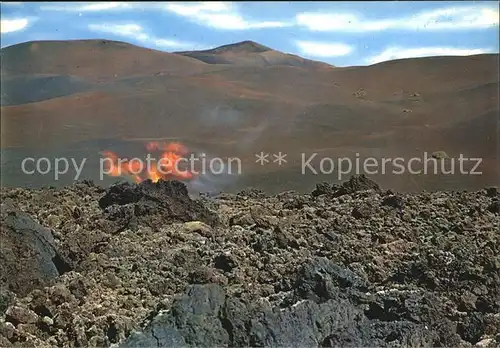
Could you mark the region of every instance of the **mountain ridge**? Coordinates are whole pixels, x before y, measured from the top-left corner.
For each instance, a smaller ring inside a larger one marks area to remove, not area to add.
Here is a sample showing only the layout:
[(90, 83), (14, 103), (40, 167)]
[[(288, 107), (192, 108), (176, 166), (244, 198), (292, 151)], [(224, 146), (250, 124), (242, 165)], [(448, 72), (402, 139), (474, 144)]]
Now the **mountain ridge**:
[[(474, 59), (475, 57), (479, 58), (485, 56), (495, 56), (500, 57), (500, 53), (486, 53), (464, 56), (457, 56), (451, 55), (399, 58), (366, 65), (352, 65), (340, 67), (318, 60), (308, 59), (295, 54), (279, 51), (251, 40), (246, 40), (218, 46), (210, 49), (177, 51), (168, 51), (150, 48), (120, 40), (98, 39), (45, 40), (32, 40), (7, 46), (0, 49), (0, 56), (4, 59), (6, 54), (11, 54), (12, 51), (26, 48), (31, 52), (36, 52), (40, 46), (54, 45), (59, 47), (68, 45), (75, 46), (81, 45), (86, 46), (93, 45), (92, 49), (108, 47), (113, 48), (129, 49), (167, 56), (180, 56), (192, 59), (198, 62), (213, 65), (213, 62), (206, 62), (208, 56), (214, 56), (223, 57), (227, 55), (241, 54), (252, 55), (252, 54), (266, 57), (266, 54), (271, 56), (277, 54), (283, 57), (288, 57), (296, 61), (311, 62), (321, 67), (330, 67), (340, 69), (347, 69), (374, 66), (389, 65), (397, 65), (399, 62), (410, 61), (410, 60), (420, 62), (435, 60), (450, 59), (458, 60), (466, 58)], [(222, 58), (219, 57), (221, 64), (235, 63), (229, 60), (224, 63)], [(2, 66), (2, 73), (8, 73), (8, 71), (4, 71)]]
[(269, 47), (263, 45), (251, 40), (243, 40), (245, 41), (236, 42), (215, 47), (215, 48), (203, 50), (195, 50), (175, 52), (174, 53), (182, 54), (183, 53), (196, 51), (200, 52), (209, 53), (223, 53), (229, 51), (235, 52), (239, 52), (243, 51), (249, 53), (262, 53), (268, 51), (276, 51)]

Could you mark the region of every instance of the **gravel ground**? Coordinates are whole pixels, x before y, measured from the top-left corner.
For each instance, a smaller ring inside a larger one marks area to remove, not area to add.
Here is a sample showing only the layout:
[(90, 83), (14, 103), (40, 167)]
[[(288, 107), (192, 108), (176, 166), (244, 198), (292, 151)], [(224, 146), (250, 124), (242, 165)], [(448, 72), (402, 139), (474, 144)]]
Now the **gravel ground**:
[(106, 190), (86, 181), (58, 189), (2, 189), (1, 266), (2, 276), (0, 346), (46, 347), (173, 346), (421, 346), (500, 347), (500, 195), (495, 187), (473, 192), (424, 192), (420, 194), (401, 194), (383, 190), (365, 176), (356, 176), (341, 185), (319, 184), (311, 194), (303, 195), (288, 191), (271, 197), (253, 189), (234, 194), (190, 198), (184, 185), (178, 182), (119, 184)]

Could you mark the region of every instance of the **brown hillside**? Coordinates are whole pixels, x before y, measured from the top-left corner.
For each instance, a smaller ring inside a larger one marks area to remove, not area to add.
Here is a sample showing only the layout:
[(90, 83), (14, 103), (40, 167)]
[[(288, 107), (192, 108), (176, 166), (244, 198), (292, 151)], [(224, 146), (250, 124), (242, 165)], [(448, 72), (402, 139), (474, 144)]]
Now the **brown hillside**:
[[(325, 64), (289, 56), (253, 42), (245, 42), (199, 52), (165, 53), (116, 42), (90, 40), (61, 42), (31, 42), (2, 49), (2, 74), (29, 76), (37, 74), (68, 74), (92, 82), (102, 81), (86, 91), (26, 104), (2, 107), (2, 148), (52, 148), (107, 139), (123, 140), (174, 137), (216, 154), (248, 158), (248, 172), (263, 172), (277, 170), (277, 166), (262, 167), (255, 164), (254, 153), (263, 150), (288, 152), (290, 169), (299, 163), (301, 151), (318, 151), (327, 156), (351, 156), (358, 152), (366, 156), (411, 156), (441, 150), (451, 155), (466, 153), (485, 159), (485, 175), (480, 178), (459, 178), (478, 186), (488, 183), (498, 175), (498, 115), (499, 111), (498, 76), (499, 57), (496, 53), (466, 57), (436, 57), (398, 60), (364, 67), (334, 68)], [(221, 57), (226, 61), (204, 62), (200, 57), (209, 55)], [(278, 57), (276, 64), (256, 64), (264, 57)], [(283, 64), (285, 57), (308, 64)], [(410, 186), (401, 178), (398, 188), (406, 189)], [(411, 188), (424, 188), (425, 184), (412, 183)]]
[(302, 58), (298, 56), (277, 51), (252, 41), (245, 41), (237, 43), (222, 46), (214, 49), (198, 51), (176, 52), (181, 55), (191, 57), (209, 64), (226, 65), (263, 67), (270, 66), (288, 66), (301, 67), (311, 69), (329, 69), (333, 67), (327, 64)]
[(17, 75), (40, 74), (51, 74), (80, 76), (93, 81), (107, 81), (117, 78), (147, 75), (160, 72), (182, 74), (189, 74), (203, 72), (206, 65), (194, 59), (178, 55), (135, 46), (127, 43), (107, 40), (69, 40), (67, 41), (40, 41), (28, 42), (8, 47), (1, 50), (2, 66), (2, 73)]

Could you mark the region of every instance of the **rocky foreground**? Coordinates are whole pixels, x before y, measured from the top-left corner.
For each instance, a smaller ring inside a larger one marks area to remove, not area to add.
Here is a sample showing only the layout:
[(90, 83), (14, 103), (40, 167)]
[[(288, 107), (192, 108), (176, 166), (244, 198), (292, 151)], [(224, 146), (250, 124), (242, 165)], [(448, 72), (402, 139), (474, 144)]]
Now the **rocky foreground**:
[(80, 182), (62, 189), (1, 189), (1, 249), (0, 347), (77, 347), (282, 346), (319, 347), (349, 346), (468, 347), (500, 347), (500, 195), (495, 187), (476, 192), (439, 192), (414, 195), (385, 192), (365, 176), (355, 176), (341, 186), (321, 184), (309, 195), (286, 192), (272, 197), (255, 190), (191, 199), (184, 185), (177, 181), (144, 182), (140, 184), (118, 184), (106, 190), (89, 182)]

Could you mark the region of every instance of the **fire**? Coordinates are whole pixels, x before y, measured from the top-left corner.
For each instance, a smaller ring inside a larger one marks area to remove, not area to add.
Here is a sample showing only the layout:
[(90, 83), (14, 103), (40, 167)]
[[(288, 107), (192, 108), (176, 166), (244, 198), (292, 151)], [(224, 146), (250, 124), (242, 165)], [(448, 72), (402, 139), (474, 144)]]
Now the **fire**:
[[(107, 175), (115, 177), (132, 177), (136, 183), (149, 179), (155, 182), (161, 179), (167, 180), (172, 179), (190, 180), (194, 178), (195, 174), (180, 167), (180, 162), (189, 152), (187, 148), (181, 143), (171, 143), (149, 142), (145, 146), (150, 156), (149, 160), (144, 160), (120, 158), (114, 152), (106, 150), (101, 153), (105, 159), (104, 163), (105, 167), (103, 169)], [(159, 156), (155, 157), (151, 152), (160, 152)]]

